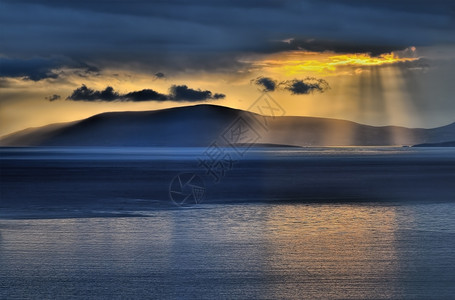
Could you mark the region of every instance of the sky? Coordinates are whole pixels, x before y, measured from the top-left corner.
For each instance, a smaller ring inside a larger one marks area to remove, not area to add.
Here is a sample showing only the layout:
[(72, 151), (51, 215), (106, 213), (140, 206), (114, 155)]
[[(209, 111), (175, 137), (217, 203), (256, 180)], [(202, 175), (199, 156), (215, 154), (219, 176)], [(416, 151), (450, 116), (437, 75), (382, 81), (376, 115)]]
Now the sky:
[(130, 1), (112, 0), (0, 0), (0, 135), (31, 127), (76, 120), (106, 111), (149, 110), (206, 103), (247, 110), (264, 91), (276, 100), (288, 116), (311, 116), (344, 119), (371, 125), (393, 125), (430, 128), (455, 122), (455, 0), (384, 0), (380, 1), (348, 0), (202, 0), (188, 1), (180, 0)]

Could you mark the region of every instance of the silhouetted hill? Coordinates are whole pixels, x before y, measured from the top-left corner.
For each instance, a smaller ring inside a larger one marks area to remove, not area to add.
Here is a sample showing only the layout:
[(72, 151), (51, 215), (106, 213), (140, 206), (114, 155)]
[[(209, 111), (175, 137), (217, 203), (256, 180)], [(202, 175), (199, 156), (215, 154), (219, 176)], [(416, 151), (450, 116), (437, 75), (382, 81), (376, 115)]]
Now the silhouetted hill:
[[(83, 120), (67, 123), (53, 124), (37, 128), (31, 128), (7, 135), (0, 139), (0, 146), (195, 146), (206, 147), (216, 140), (219, 145), (230, 143), (253, 143), (307, 146), (346, 146), (413, 145), (423, 143), (436, 143), (455, 140), (455, 123), (447, 126), (431, 129), (413, 129), (391, 126), (379, 127), (364, 125), (348, 121), (324, 118), (304, 117), (264, 117), (250, 112), (214, 105), (197, 105), (153, 111), (127, 112), (112, 112), (99, 114)], [(235, 133), (241, 131), (243, 139), (235, 141)]]
[(434, 143), (426, 143), (414, 145), (413, 147), (455, 147), (455, 141), (448, 141), (450, 142)]

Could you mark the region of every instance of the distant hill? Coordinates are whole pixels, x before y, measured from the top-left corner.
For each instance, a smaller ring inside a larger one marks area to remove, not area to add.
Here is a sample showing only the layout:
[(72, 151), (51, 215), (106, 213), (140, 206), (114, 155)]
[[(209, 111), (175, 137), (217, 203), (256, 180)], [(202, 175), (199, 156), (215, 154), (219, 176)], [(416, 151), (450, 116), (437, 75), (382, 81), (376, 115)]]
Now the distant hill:
[[(79, 121), (49, 125), (37, 128), (31, 128), (7, 135), (0, 139), (0, 146), (195, 146), (206, 147), (215, 141), (220, 145), (251, 143), (304, 146), (375, 146), (412, 145), (424, 143), (437, 143), (455, 140), (455, 123), (434, 129), (412, 129), (393, 126), (375, 127), (342, 120), (310, 117), (265, 117), (250, 112), (214, 105), (196, 105), (191, 106), (152, 111), (128, 112), (112, 112), (99, 114)], [(240, 131), (242, 138), (237, 140)]]
[(434, 143), (426, 143), (414, 145), (413, 147), (455, 147), (455, 141), (448, 141), (450, 142)]

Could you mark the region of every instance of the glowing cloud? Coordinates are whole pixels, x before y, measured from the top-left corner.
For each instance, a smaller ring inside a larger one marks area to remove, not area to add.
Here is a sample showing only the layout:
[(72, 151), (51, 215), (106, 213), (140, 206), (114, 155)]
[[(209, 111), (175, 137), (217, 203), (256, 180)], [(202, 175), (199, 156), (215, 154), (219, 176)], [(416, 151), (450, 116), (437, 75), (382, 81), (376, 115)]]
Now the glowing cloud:
[(308, 94), (317, 93), (322, 93), (326, 91), (326, 90), (330, 88), (328, 83), (324, 80), (311, 77), (304, 78), (306, 79), (300, 80), (296, 79), (280, 83), (280, 85), (283, 85), (285, 89), (291, 92), (291, 94), (296, 95)]
[(395, 52), (373, 56), (368, 53), (355, 53), (339, 54), (332, 52), (322, 52), (292, 51), (276, 54), (254, 61), (248, 61), (257, 69), (261, 69), (272, 72), (287, 75), (306, 73), (316, 73), (328, 76), (346, 73), (346, 68), (350, 68), (354, 72), (356, 68), (362, 67), (383, 66), (406, 62), (410, 62), (420, 60), (415, 55), (416, 47), (412, 47), (400, 52)]

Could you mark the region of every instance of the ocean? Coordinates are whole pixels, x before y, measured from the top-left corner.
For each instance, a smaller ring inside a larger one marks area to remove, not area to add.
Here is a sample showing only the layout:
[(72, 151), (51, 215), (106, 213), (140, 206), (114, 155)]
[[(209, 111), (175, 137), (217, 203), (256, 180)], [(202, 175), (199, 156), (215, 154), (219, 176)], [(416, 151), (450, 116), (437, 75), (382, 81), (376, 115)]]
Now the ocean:
[(2, 148), (0, 152), (0, 299), (48, 298), (253, 299), (451, 299), (455, 291), (455, 149), (445, 148), (344, 147), (317, 148), (254, 147), (250, 148)]

